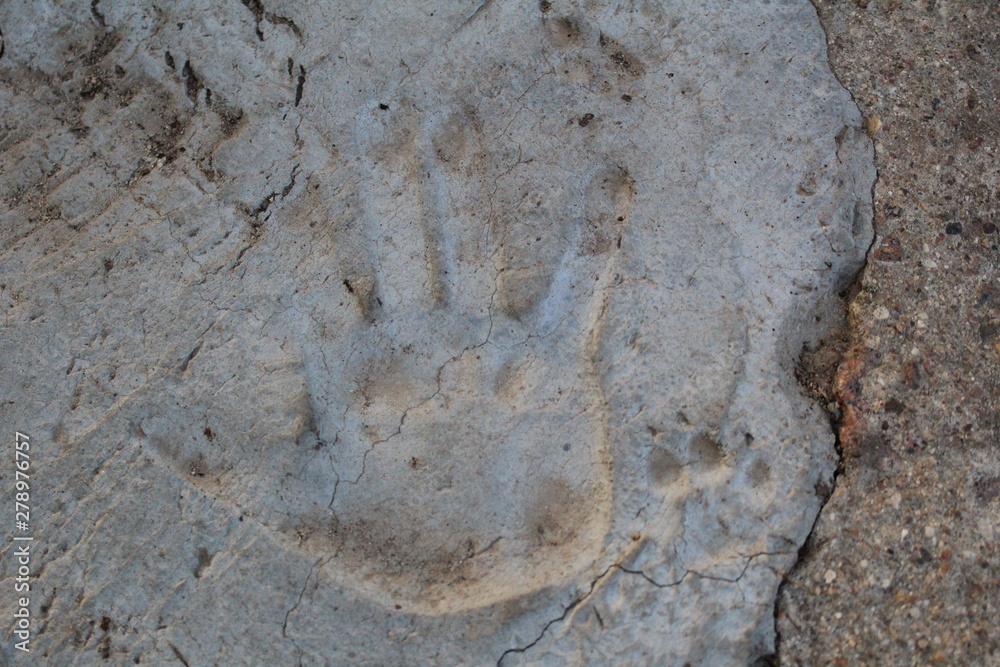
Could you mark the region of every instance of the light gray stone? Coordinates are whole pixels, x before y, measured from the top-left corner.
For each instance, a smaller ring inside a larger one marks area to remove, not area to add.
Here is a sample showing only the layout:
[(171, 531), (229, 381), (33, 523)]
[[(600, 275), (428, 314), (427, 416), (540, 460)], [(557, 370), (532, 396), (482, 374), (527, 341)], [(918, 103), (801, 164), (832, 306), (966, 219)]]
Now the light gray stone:
[(837, 320), (833, 296), (850, 282), (870, 241), (872, 155), (856, 106), (827, 69), (823, 34), (809, 2), (528, 2), (183, 2), (156, 5), (134, 2), (8, 2), (0, 10), (6, 52), (0, 60), (2, 218), (3, 422), (32, 435), (38, 543), (35, 653), (54, 661), (216, 664), (741, 664), (772, 651), (774, 593), (811, 526), (837, 461), (826, 417), (803, 397), (793, 375), (798, 352)]

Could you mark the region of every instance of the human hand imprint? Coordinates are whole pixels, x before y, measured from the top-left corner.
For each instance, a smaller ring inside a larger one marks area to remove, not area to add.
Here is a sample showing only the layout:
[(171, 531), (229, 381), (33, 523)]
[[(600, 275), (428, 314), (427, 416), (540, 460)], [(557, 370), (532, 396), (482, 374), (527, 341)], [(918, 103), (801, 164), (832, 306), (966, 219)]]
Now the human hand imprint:
[(607, 527), (611, 488), (605, 405), (593, 361), (600, 319), (633, 189), (625, 169), (597, 162), (579, 189), (551, 176), (542, 149), (528, 155), (521, 147), (514, 165), (500, 172), (504, 159), (472, 109), (442, 118), (404, 99), (399, 104), (373, 106), (360, 117), (357, 145), (362, 158), (364, 215), (342, 231), (341, 277), (302, 299), (301, 340), (318, 438), (329, 457), (330, 537), (342, 560), (370, 584), (393, 597), (412, 595), (428, 604), (484, 604), (546, 586), (588, 565), (600, 547)]

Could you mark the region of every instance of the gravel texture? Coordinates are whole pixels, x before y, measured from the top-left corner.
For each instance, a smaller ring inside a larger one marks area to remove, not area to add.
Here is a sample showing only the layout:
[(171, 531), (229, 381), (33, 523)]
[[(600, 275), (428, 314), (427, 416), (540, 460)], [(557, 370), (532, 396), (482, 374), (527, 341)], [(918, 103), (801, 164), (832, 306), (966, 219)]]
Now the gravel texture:
[(825, 27), (834, 71), (859, 103), (876, 143), (876, 236), (865, 271), (850, 297), (851, 332), (823, 351), (805, 354), (802, 373), (819, 387), (833, 349), (848, 348), (834, 385), (843, 459), (833, 495), (822, 512), (801, 561), (783, 585), (777, 613), (780, 663), (789, 665), (930, 664), (994, 665), (1000, 663), (1000, 557), (996, 551), (1000, 537), (1000, 416), (1000, 282), (998, 278), (998, 184), (1000, 44), (1000, 7), (995, 2), (859, 1), (816, 3)]

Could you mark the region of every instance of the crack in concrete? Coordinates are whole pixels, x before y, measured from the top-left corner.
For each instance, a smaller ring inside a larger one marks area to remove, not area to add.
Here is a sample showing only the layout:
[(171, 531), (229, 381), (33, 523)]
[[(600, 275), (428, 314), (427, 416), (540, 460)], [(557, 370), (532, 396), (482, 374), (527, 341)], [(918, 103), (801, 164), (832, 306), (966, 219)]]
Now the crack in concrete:
[[(346, 483), (353, 484), (359, 483), (366, 471), (367, 456), (378, 446), (384, 444), (401, 433), (407, 417), (411, 411), (421, 407), (442, 393), (441, 377), (445, 368), (450, 364), (458, 360), (468, 352), (482, 347), (488, 343), (493, 327), (493, 319), (491, 311), (490, 316), (490, 326), (485, 339), (480, 343), (464, 348), (461, 352), (445, 361), (438, 369), (436, 375), (436, 388), (434, 392), (417, 403), (404, 409), (396, 430), (384, 438), (373, 442), (362, 456), (362, 470), (354, 481), (347, 480)], [(329, 507), (332, 508), (335, 498), (336, 491), (340, 481), (339, 476), (334, 488), (334, 496), (331, 500)], [(490, 308), (492, 310), (492, 297)]]
[(786, 551), (759, 552), (745, 556), (746, 560), (739, 574), (734, 578), (730, 578), (707, 574), (691, 569), (685, 569), (684, 573), (675, 581), (667, 582), (660, 582), (642, 570), (632, 570), (617, 562), (611, 565), (592, 581), (587, 592), (574, 600), (566, 606), (560, 616), (546, 622), (541, 631), (536, 638), (524, 646), (507, 649), (500, 657), (497, 662), (497, 667), (501, 667), (505, 658), (512, 653), (525, 653), (539, 643), (552, 626), (566, 620), (570, 613), (586, 602), (594, 593), (601, 582), (609, 577), (615, 569), (626, 574), (640, 577), (658, 589), (674, 588), (680, 585), (690, 577), (732, 584), (740, 582), (755, 559), (762, 556), (788, 555), (796, 552)]
[(293, 637), (289, 636), (288, 631), (288, 624), (291, 614), (300, 606), (306, 590), (314, 572), (321, 564), (325, 564), (323, 557), (314, 562), (309, 571), (297, 598), (295, 604), (286, 611), (282, 625), (282, 637), (290, 641), (301, 654), (306, 653)]
[(598, 584), (610, 574), (612, 570), (617, 568), (618, 564), (612, 564), (607, 568), (596, 578), (591, 583), (588, 591), (566, 606), (560, 616), (547, 622), (543, 627), (541, 631), (536, 638), (526, 645), (505, 650), (501, 655), (497, 661), (497, 667), (502, 667), (504, 659), (509, 655), (515, 653), (523, 653), (529, 650), (537, 644), (545, 635), (550, 627), (565, 620), (568, 615), (575, 609), (585, 602), (594, 592)]

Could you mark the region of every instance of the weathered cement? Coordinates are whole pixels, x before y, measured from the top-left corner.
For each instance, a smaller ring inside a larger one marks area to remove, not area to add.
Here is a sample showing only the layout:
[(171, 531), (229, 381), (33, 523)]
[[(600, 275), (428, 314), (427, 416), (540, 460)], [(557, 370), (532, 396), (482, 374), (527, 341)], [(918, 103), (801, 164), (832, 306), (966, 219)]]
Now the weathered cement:
[(802, 396), (792, 372), (799, 350), (837, 319), (830, 298), (850, 281), (870, 241), (872, 156), (858, 111), (828, 70), (822, 33), (809, 3), (540, 3), (497, 1), (482, 3), (169, 3), (7, 3), (0, 12), (6, 50), (2, 60), (3, 136), (4, 423), (33, 435), (42, 570), (35, 587), (45, 625), (35, 651), (52, 659), (284, 663), (468, 664), (534, 662), (742, 663), (772, 652), (774, 592), (811, 526), (835, 465), (832, 436), (823, 414)]

